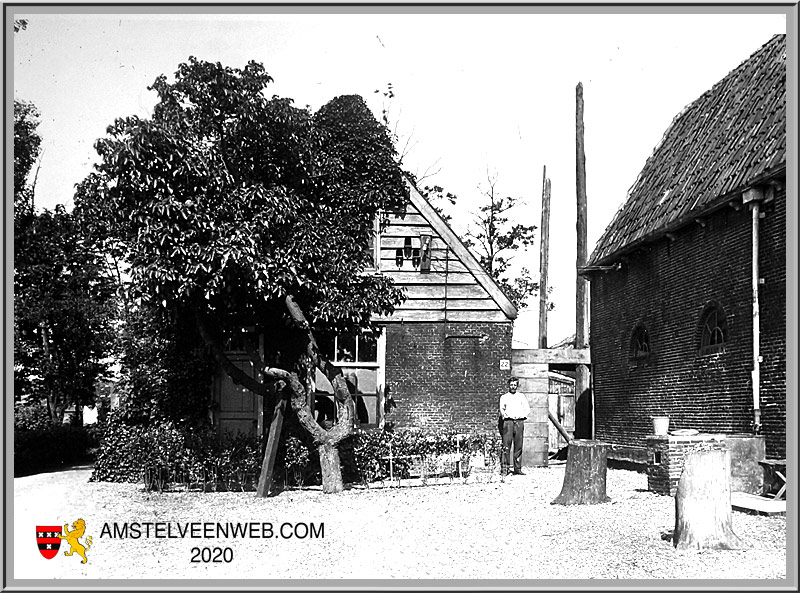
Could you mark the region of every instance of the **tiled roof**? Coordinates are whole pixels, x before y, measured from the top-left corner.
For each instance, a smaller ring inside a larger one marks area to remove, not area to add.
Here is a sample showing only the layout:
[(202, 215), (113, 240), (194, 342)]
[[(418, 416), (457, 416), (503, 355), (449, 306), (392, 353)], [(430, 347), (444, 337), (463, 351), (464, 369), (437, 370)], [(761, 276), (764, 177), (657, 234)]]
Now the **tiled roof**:
[(698, 215), (734, 197), (753, 183), (786, 168), (786, 35), (776, 35), (748, 59), (676, 116), (631, 188), (626, 201), (618, 211), (596, 246), (588, 265), (604, 265), (613, 262), (621, 253), (654, 239), (684, 224)]

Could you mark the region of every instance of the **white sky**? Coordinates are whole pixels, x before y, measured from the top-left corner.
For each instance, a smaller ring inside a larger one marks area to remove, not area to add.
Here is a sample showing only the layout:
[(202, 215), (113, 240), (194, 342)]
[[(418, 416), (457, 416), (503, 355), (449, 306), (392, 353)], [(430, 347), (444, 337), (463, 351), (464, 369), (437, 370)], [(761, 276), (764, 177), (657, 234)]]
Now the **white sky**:
[[(67, 11), (55, 8), (19, 9), (12, 17), (29, 19), (28, 29), (14, 36), (13, 97), (33, 102), (41, 113), (42, 159), (36, 189), (37, 206), (50, 208), (61, 202), (71, 209), (74, 186), (90, 171), (96, 157), (92, 144), (116, 117), (150, 114), (156, 94), (146, 89), (160, 73), (171, 76), (190, 55), (240, 68), (250, 59), (261, 62), (276, 81), (268, 91), (316, 109), (339, 94), (361, 94), (379, 117), (385, 100), (379, 92), (392, 83), (396, 97), (388, 105), (402, 142), (411, 138), (404, 166), (419, 177), (436, 170), (420, 184), (439, 184), (461, 197), (461, 208), (452, 211), (457, 232), (463, 229), (489, 171), (496, 175), (499, 193), (525, 197), (527, 204), (512, 215), (522, 223), (540, 225), (543, 165), (552, 183), (549, 282), (555, 307), (548, 317), (548, 344), (554, 344), (575, 332), (575, 88), (580, 81), (584, 88), (589, 254), (673, 117), (779, 32), (786, 33), (786, 20), (780, 9), (764, 7), (758, 14), (690, 13), (688, 8), (665, 8), (673, 14), (610, 14), (606, 8), (595, 14), (535, 14), (523, 7), (514, 14), (463, 14), (464, 8), (453, 8), (450, 14), (216, 14), (143, 14), (147, 7), (127, 8), (140, 14), (41, 14)], [(515, 324), (515, 344), (536, 346), (539, 300), (532, 299)], [(514, 260), (539, 275), (539, 245)]]

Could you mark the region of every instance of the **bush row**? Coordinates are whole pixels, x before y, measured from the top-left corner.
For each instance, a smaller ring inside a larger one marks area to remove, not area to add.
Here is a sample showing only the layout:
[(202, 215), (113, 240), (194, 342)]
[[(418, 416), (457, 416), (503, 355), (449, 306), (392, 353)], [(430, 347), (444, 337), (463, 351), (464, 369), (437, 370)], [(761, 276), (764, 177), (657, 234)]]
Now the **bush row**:
[(242, 483), (245, 474), (253, 474), (260, 465), (262, 445), (256, 438), (241, 435), (219, 439), (211, 429), (206, 427), (181, 427), (170, 421), (161, 421), (150, 424), (128, 424), (121, 413), (111, 413), (102, 430), (101, 445), (90, 481), (131, 482), (141, 481), (150, 470), (165, 470), (170, 481), (195, 482), (221, 481), (230, 482), (235, 478)]
[[(220, 487), (250, 489), (255, 487), (262, 463), (265, 441), (242, 435), (220, 438), (207, 428), (180, 427), (169, 421), (146, 425), (129, 425), (119, 414), (111, 414), (103, 429), (102, 443), (91, 480), (96, 481), (137, 482), (143, 479), (148, 487), (161, 488), (169, 481), (215, 488)], [(479, 453), (490, 465), (498, 462), (501, 445), (497, 434), (459, 434), (453, 430), (424, 431), (420, 430), (374, 430), (359, 430), (340, 444), (339, 450), (344, 482), (366, 483), (385, 479), (390, 475), (389, 458), (391, 451), (393, 476), (407, 477), (412, 458), (459, 453), (466, 458)], [(273, 482), (278, 485), (321, 483), (319, 459), (307, 435), (295, 422), (287, 421), (277, 452)]]
[(442, 429), (433, 431), (416, 429), (398, 429), (394, 430), (359, 430), (340, 451), (344, 474), (354, 476), (359, 481), (366, 483), (377, 480), (383, 480), (390, 476), (389, 458), (391, 453), (392, 463), (391, 473), (395, 476), (407, 477), (414, 458), (431, 458), (443, 455), (460, 455), (462, 460), (466, 461), (473, 456), (482, 456), (488, 466), (493, 467), (499, 461), (502, 445), (498, 434), (474, 433), (464, 434), (452, 429)]

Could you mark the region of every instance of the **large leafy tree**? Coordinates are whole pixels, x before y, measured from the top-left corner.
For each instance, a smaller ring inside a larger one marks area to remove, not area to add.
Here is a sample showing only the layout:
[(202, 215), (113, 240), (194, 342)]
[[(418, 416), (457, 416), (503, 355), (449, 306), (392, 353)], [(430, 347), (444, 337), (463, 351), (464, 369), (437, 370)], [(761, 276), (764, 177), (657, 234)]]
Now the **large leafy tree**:
[(75, 405), (78, 420), (83, 405), (94, 404), (95, 382), (107, 369), (106, 361), (111, 345), (111, 327), (114, 314), (114, 290), (106, 274), (103, 260), (86, 243), (72, 216), (62, 206), (38, 212), (33, 208), (34, 184), (28, 180), (39, 155), (41, 140), (37, 132), (38, 114), (33, 105), (15, 100), (14, 109), (14, 303), (15, 401), (45, 401), (52, 422), (62, 422), (67, 407)]
[[(311, 435), (319, 451), (325, 492), (342, 490), (341, 473), (336, 445), (353, 430), (354, 403), (340, 372), (321, 357), (314, 338), (317, 332), (370, 331), (374, 314), (390, 313), (403, 297), (386, 276), (363, 274), (369, 263), (368, 245), (377, 211), (404, 206), (407, 191), (390, 137), (359, 96), (337, 97), (315, 112), (294, 107), (290, 99), (264, 95), (271, 79), (260, 64), (250, 61), (242, 70), (191, 58), (176, 71), (174, 82), (161, 75), (150, 88), (159, 94), (152, 118), (125, 117), (115, 121), (96, 145), (102, 161), (76, 193), (76, 208), (87, 226), (111, 253), (124, 257), (130, 267), (132, 301), (146, 301), (174, 314), (192, 314), (201, 337), (230, 378), (274, 404), (275, 398), (288, 397), (301, 424)], [(309, 379), (315, 367), (326, 373), (334, 386), (341, 413), (337, 424), (327, 432), (314, 419), (308, 404)], [(244, 325), (255, 325), (265, 334), (263, 358), (256, 350), (250, 353), (260, 372), (255, 378), (243, 372), (226, 357), (224, 342)]]

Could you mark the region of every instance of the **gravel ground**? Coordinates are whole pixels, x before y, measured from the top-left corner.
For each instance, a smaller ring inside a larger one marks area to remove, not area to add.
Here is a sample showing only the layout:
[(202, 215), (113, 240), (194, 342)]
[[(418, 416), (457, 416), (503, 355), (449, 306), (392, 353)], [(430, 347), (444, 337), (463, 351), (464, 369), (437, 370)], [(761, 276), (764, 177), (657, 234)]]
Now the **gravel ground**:
[[(759, 516), (733, 511), (733, 530), (752, 547), (744, 551), (677, 552), (668, 537), (674, 525), (674, 498), (649, 492), (645, 474), (609, 468), (607, 478), (608, 503), (582, 506), (550, 505), (563, 485), (564, 464), (528, 470), (527, 475), (468, 482), (442, 480), (425, 486), (353, 488), (336, 495), (325, 495), (317, 488), (287, 491), (267, 499), (256, 499), (253, 493), (144, 492), (140, 484), (89, 483), (90, 469), (78, 469), (14, 479), (14, 578), (141, 579), (201, 578), (210, 579), (738, 579), (786, 579), (786, 521), (784, 516)], [(305, 525), (324, 526), (324, 538), (195, 539), (111, 538), (102, 534), (104, 523), (141, 522), (271, 522), (276, 533), (285, 522), (294, 525), (301, 536)], [(76, 556), (44, 560), (33, 543), (35, 525), (71, 523), (79, 517), (84, 518), (93, 541), (86, 565)], [(234, 558), (228, 563), (191, 563), (192, 547), (229, 547)]]

